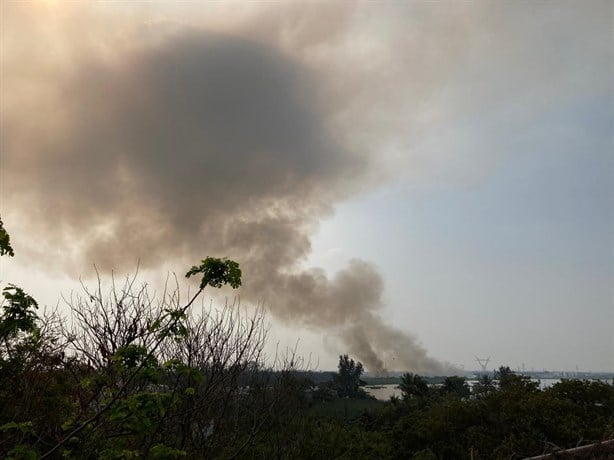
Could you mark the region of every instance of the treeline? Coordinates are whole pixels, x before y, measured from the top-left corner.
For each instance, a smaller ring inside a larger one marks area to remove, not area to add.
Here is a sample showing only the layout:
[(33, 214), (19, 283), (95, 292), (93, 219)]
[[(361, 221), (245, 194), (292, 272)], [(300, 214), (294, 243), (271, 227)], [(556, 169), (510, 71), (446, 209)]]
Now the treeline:
[[(515, 374), (506, 366), (495, 371), (495, 381), (485, 376), (471, 389), (463, 377), (446, 377), (441, 385), (429, 385), (424, 377), (410, 373), (403, 374), (400, 386), (402, 397), (392, 397), (388, 402), (375, 402), (365, 408), (365, 394), (355, 394), (350, 398), (330, 399), (333, 392), (322, 389), (339, 389), (338, 380), (321, 384), (300, 416), (290, 415), (280, 427), (283, 439), (276, 448), (269, 439), (280, 434), (271, 432), (252, 448), (263, 456), (250, 458), (306, 458), (451, 459), (519, 459), (603, 441), (614, 438), (614, 385), (600, 381), (564, 380), (543, 390), (530, 378)], [(574, 454), (574, 458), (614, 458), (614, 447), (599, 446)], [(328, 407), (330, 412), (322, 411), (321, 407)], [(353, 407), (364, 408), (356, 412)]]
[[(375, 401), (362, 390), (362, 365), (345, 355), (340, 357), (338, 371), (330, 381), (313, 382), (293, 352), (265, 361), (266, 328), (262, 311), (247, 314), (230, 304), (219, 310), (205, 310), (195, 307), (206, 288), (241, 285), (241, 270), (236, 262), (209, 257), (190, 269), (186, 276), (199, 278), (199, 289), (189, 298), (182, 301), (176, 284), (155, 298), (132, 278), (113, 284), (105, 294), (101, 283), (79, 297), (68, 299), (68, 315), (40, 312), (37, 302), (20, 287), (8, 284), (4, 289), (0, 317), (0, 458), (133, 459), (275, 458), (322, 459), (334, 458), (429, 459), (514, 459), (610, 438), (614, 432), (614, 386), (605, 383), (573, 380), (563, 381), (543, 391), (533, 382), (501, 367), (495, 382), (485, 378), (470, 390), (463, 378), (447, 377), (441, 386), (430, 386), (420, 375), (404, 374), (400, 386), (403, 396), (386, 402)], [(13, 256), (10, 240), (0, 221), (0, 255)]]

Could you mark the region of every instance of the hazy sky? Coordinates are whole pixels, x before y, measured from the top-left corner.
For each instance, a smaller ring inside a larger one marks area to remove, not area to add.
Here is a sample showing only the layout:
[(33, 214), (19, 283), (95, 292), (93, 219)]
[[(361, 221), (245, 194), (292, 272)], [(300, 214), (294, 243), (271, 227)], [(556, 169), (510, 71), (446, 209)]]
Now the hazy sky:
[(182, 270), (208, 254), (238, 259), (245, 271), (242, 296), (247, 303), (265, 300), (271, 316), (271, 343), (292, 344), (300, 337), (300, 352), (312, 355), (321, 368), (335, 368), (338, 353), (351, 353), (373, 370), (384, 367), (436, 373), (458, 366), (475, 369), (474, 355), (493, 358), (491, 366), (614, 371), (614, 4), (610, 2), (548, 2), (208, 3), (180, 2), (79, 4), (59, 1), (2, 2), (0, 211), (18, 256), (1, 260), (1, 282), (17, 282), (47, 304), (55, 304), (59, 294), (78, 287), (78, 276), (89, 276), (94, 262), (103, 273), (131, 271), (139, 259), (146, 278)]

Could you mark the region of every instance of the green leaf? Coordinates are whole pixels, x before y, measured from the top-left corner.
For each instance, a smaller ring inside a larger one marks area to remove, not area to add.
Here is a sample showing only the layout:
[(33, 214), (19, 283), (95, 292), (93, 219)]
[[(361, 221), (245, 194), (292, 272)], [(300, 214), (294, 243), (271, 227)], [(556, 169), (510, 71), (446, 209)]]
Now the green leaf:
[(0, 426), (0, 432), (18, 431), (23, 434), (33, 434), (34, 432), (33, 427), (33, 423), (30, 421), (24, 422), (19, 423), (15, 422), (10, 422)]
[(4, 228), (2, 221), (0, 217), (0, 256), (5, 255), (12, 257), (14, 256), (14, 252), (12, 247), (10, 243), (10, 237), (8, 233)]
[(191, 387), (189, 387), (185, 389), (184, 392), (186, 395), (191, 396), (195, 395), (196, 391), (195, 392), (195, 388)]
[(19, 331), (33, 333), (36, 329), (35, 323), (38, 318), (34, 310), (38, 308), (38, 304), (31, 296), (27, 294), (20, 287), (10, 284), (2, 290), (2, 295), (8, 301), (3, 307), (4, 311), (0, 317), (0, 337), (4, 338), (11, 337), (15, 337)]
[(16, 446), (8, 452), (7, 459), (31, 460), (35, 460), (39, 458), (39, 454), (36, 450), (29, 446), (20, 444)]
[(224, 285), (228, 284), (233, 288), (238, 288), (241, 284), (241, 279), (242, 273), (238, 263), (234, 261), (224, 258), (222, 259), (218, 258), (208, 257), (201, 261), (200, 265), (192, 267), (186, 274), (186, 278), (196, 275), (202, 274), (200, 288), (203, 289), (208, 285), (212, 287), (220, 288)]

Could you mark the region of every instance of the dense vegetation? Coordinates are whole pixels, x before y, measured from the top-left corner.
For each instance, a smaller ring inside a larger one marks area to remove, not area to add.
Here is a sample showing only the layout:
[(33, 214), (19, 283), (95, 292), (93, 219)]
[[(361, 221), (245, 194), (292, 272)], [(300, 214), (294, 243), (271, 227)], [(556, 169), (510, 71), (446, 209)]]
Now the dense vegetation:
[[(362, 390), (362, 365), (345, 355), (340, 356), (338, 373), (330, 380), (315, 383), (311, 375), (298, 369), (300, 362), (292, 352), (265, 364), (263, 353), (266, 334), (261, 310), (247, 316), (231, 305), (219, 310), (193, 310), (204, 289), (241, 285), (241, 270), (234, 261), (209, 257), (188, 271), (187, 277), (199, 276), (199, 289), (183, 303), (176, 288), (166, 290), (157, 300), (131, 278), (111, 287), (107, 296), (100, 285), (68, 301), (69, 319), (54, 313), (40, 313), (37, 302), (20, 287), (9, 285), (4, 288), (0, 327), (0, 458), (100, 458), (104, 459), (137, 458), (378, 458), (403, 459), (522, 458), (559, 447), (570, 447), (611, 438), (614, 431), (614, 386), (601, 382), (567, 380), (541, 391), (534, 382), (500, 367), (495, 381), (485, 378), (471, 391), (462, 377), (448, 377), (436, 388), (417, 375), (406, 373), (399, 382), (403, 397), (384, 402), (372, 399)], [(0, 221), (0, 255), (13, 256), (10, 240)]]

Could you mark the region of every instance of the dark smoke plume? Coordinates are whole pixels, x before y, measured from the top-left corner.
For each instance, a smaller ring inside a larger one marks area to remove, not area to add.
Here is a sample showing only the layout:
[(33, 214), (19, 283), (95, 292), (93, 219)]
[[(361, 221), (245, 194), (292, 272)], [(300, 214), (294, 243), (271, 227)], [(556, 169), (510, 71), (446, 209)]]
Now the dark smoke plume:
[(332, 211), (333, 204), (359, 190), (371, 180), (370, 171), (375, 168), (366, 157), (352, 150), (328, 128), (327, 108), (308, 69), (263, 43), (193, 30), (168, 35), (148, 45), (105, 59), (85, 57), (52, 89), (44, 113), (24, 113), (25, 109), (9, 111), (3, 122), (6, 134), (4, 158), (9, 199), (26, 210), (44, 241), (58, 248), (54, 261), (81, 268), (95, 262), (102, 269), (128, 269), (137, 258), (150, 268), (170, 259), (191, 261), (206, 254), (226, 256), (239, 260), (244, 271), (243, 296), (253, 300), (265, 298), (272, 313), (286, 322), (316, 328), (337, 337), (371, 370), (383, 370), (385, 362), (418, 372), (443, 372), (446, 367), (430, 357), (412, 338), (386, 324), (381, 317), (383, 282), (375, 267), (357, 259), (331, 279), (321, 269), (301, 270), (300, 265), (310, 253), (310, 237), (319, 219)]

